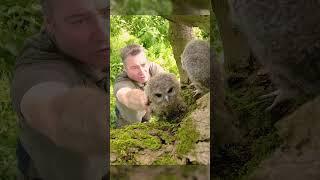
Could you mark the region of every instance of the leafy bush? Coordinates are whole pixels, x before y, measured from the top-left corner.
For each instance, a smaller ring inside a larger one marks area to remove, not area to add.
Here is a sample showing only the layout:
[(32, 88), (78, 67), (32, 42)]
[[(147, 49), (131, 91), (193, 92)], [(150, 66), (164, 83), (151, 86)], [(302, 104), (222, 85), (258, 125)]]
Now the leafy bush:
[(144, 15), (142, 14), (149, 15), (166, 15), (171, 14), (172, 10), (172, 5), (170, 0), (160, 0), (162, 1), (154, 0), (111, 0), (111, 6), (112, 12), (110, 12), (114, 15)]
[(0, 179), (11, 180), (15, 179), (17, 172), (15, 149), (16, 144), (18, 127), (16, 115), (12, 108), (10, 100), (10, 83), (12, 76), (13, 67), (18, 53), (22, 47), (25, 39), (29, 36), (38, 32), (42, 23), (40, 8), (37, 0), (26, 1), (20, 0), (16, 1), (2, 0), (0, 6), (0, 80), (0, 155)]

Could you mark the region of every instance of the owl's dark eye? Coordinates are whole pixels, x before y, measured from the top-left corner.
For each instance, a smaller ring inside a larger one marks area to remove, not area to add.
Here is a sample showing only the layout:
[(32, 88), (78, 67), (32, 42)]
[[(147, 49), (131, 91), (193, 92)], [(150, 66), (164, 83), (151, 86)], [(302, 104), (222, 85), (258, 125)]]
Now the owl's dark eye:
[(173, 91), (173, 87), (171, 87), (168, 91), (168, 93), (171, 93)]
[(157, 93), (154, 95), (160, 98), (162, 95), (159, 93)]

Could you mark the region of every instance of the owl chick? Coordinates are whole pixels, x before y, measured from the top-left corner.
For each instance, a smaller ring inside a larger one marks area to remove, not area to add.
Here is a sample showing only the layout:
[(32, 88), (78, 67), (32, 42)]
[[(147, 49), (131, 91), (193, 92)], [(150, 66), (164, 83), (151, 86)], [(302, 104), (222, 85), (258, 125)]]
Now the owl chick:
[(182, 66), (183, 69), (187, 72), (188, 76), (192, 83), (196, 88), (198, 93), (203, 94), (209, 92), (210, 88), (210, 49), (209, 42), (202, 40), (191, 40), (186, 46), (181, 56)]
[(150, 108), (153, 114), (164, 120), (173, 121), (180, 117), (186, 109), (185, 105), (180, 94), (180, 83), (173, 74), (169, 73), (161, 73), (152, 77), (148, 82), (145, 89), (145, 92), (148, 97), (150, 104)]
[(278, 0), (263, 1), (259, 0), (229, 0), (233, 16), (233, 20), (239, 27), (247, 37), (249, 44), (258, 60), (267, 68), (270, 73), (272, 81), (276, 84), (279, 90), (272, 94), (277, 96), (272, 105), (267, 109), (271, 109), (280, 102), (286, 99), (302, 96), (307, 100), (316, 96), (320, 91), (320, 28), (319, 24), (320, 14), (320, 1), (316, 0), (303, 1), (285, 0), (280, 1)]

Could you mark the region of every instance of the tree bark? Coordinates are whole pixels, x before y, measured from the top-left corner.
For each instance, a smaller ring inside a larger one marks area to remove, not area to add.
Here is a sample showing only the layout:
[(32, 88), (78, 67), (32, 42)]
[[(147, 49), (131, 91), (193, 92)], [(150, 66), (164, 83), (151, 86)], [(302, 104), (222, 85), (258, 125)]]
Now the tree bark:
[(170, 22), (169, 27), (169, 37), (173, 52), (177, 67), (178, 67), (180, 77), (180, 81), (181, 85), (185, 85), (189, 83), (188, 77), (186, 71), (183, 70), (181, 64), (181, 55), (184, 49), (184, 48), (189, 41), (193, 39), (192, 32), (192, 27), (188, 27), (188, 26), (173, 22)]
[(172, 15), (209, 15), (210, 11), (209, 12), (210, 6), (210, 0), (172, 0)]
[(236, 30), (234, 25), (232, 22), (228, 2), (227, 0), (211, 0), (212, 7), (215, 14), (219, 29), (222, 41), (224, 53), (224, 65), (226, 73), (235, 72), (244, 67), (249, 66), (250, 50), (246, 37), (239, 31)]
[(168, 20), (175, 23), (179, 23), (190, 27), (198, 27), (202, 30), (208, 33), (209, 33), (210, 29), (210, 16), (208, 15), (173, 15), (169, 16), (161, 16)]

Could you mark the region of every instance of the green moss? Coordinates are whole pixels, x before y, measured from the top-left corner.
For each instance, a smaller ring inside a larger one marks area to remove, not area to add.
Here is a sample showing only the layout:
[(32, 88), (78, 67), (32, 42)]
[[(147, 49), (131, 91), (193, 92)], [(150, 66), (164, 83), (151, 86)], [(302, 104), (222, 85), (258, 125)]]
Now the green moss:
[[(215, 167), (219, 177), (222, 179), (246, 179), (258, 166), (261, 162), (263, 160), (273, 153), (276, 148), (281, 144), (281, 139), (277, 136), (274, 124), (278, 119), (278, 117), (273, 117), (270, 113), (266, 113), (265, 110), (268, 106), (272, 104), (272, 99), (263, 101), (257, 97), (267, 93), (264, 88), (253, 84), (252, 86), (244, 85), (235, 89), (228, 89), (227, 94), (226, 92), (227, 101), (237, 115), (240, 123), (239, 126), (245, 133), (246, 143), (242, 145), (236, 145), (221, 147), (214, 151), (214, 156), (216, 167)], [(225, 159), (232, 159), (229, 161), (225, 161)]]
[(259, 138), (251, 147), (252, 153), (254, 156), (243, 166), (239, 172), (239, 176), (238, 179), (247, 179), (254, 170), (256, 170), (261, 161), (269, 157), (275, 149), (281, 145), (282, 141), (275, 131), (274, 132), (267, 135)]
[(154, 122), (150, 123), (139, 123), (130, 125), (120, 129), (110, 129), (110, 146), (111, 152), (115, 152), (118, 156), (119, 162), (118, 160), (117, 164), (125, 164), (130, 163), (134, 164), (133, 155), (136, 152), (143, 149), (148, 149), (156, 151), (156, 150), (160, 149), (163, 144), (171, 144), (175, 141), (175, 137), (173, 135), (174, 131), (176, 131), (177, 125), (164, 122)]
[(155, 180), (177, 180), (177, 175), (172, 173), (170, 174), (164, 174), (158, 175), (156, 178), (155, 176)]
[[(196, 90), (194, 89), (189, 88), (185, 88), (181, 90), (181, 95), (184, 101), (188, 107), (189, 110), (191, 110), (195, 108), (197, 106), (193, 106), (196, 104), (196, 97), (195, 99), (193, 90)], [(193, 108), (190, 108), (191, 107)]]
[(172, 133), (164, 132), (163, 131), (160, 135), (161, 139), (165, 141), (165, 144), (169, 144), (173, 143), (176, 139), (175, 136), (172, 135)]
[(155, 161), (154, 160), (153, 165), (176, 165), (177, 163), (173, 156), (174, 155), (171, 155), (167, 153), (161, 156)]
[(177, 148), (177, 153), (180, 155), (184, 155), (194, 148), (194, 146), (197, 141), (199, 136), (199, 132), (197, 132), (195, 128), (191, 118), (186, 118), (184, 122), (181, 123), (181, 127), (178, 130), (177, 137), (178, 141)]
[(111, 150), (114, 150), (119, 154), (125, 155), (127, 151), (133, 148), (139, 148), (146, 149), (144, 148), (155, 150), (161, 147), (161, 143), (159, 138), (151, 135), (144, 129), (132, 129), (129, 128), (125, 129), (118, 129), (114, 130), (110, 133), (111, 137)]
[(115, 165), (125, 166), (129, 165), (127, 166), (132, 165), (137, 165), (137, 163), (133, 157), (131, 156), (126, 156), (126, 158), (123, 158), (119, 159), (115, 162), (112, 164)]

